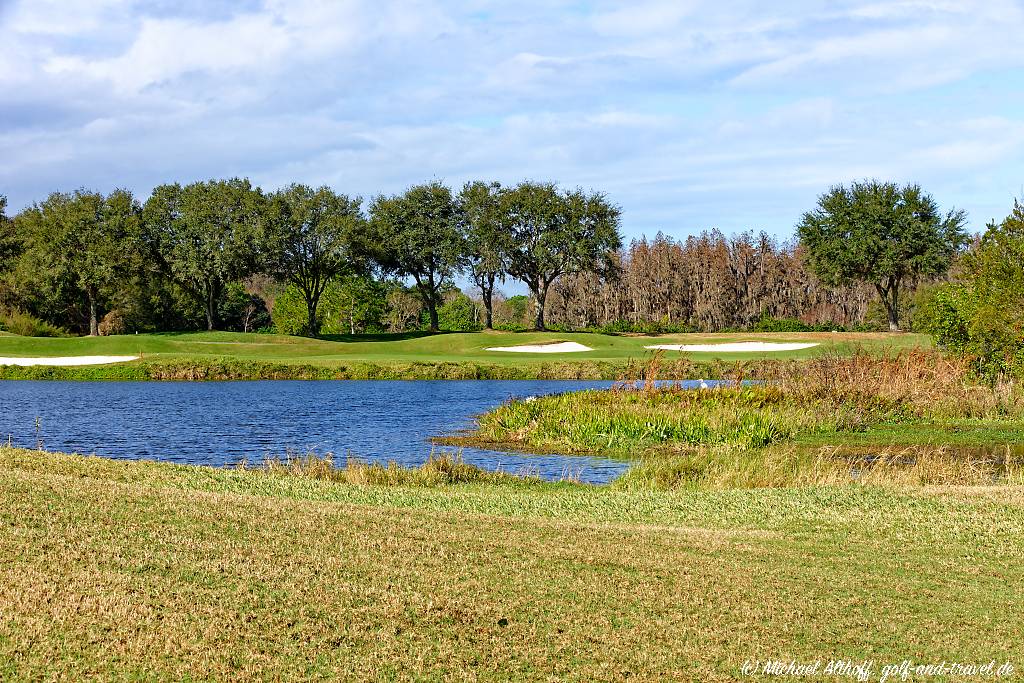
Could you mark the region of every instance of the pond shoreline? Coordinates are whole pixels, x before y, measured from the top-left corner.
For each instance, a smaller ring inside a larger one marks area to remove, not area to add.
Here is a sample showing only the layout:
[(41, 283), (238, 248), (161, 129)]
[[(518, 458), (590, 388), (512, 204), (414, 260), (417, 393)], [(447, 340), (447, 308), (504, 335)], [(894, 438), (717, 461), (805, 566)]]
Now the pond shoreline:
[(0, 384), (0, 438), (6, 443), (10, 433), (12, 445), (65, 452), (93, 453), (118, 459), (148, 459), (198, 465), (234, 466), (243, 461), (254, 467), (272, 458), (328, 457), (339, 467), (351, 460), (387, 466), (392, 460), (399, 465), (417, 467), (432, 458), (446, 454), (484, 470), (539, 476), (550, 481), (571, 476), (590, 483), (609, 482), (630, 466), (627, 461), (599, 457), (525, 453), (474, 448), (441, 448), (430, 443), (431, 437), (461, 433), (473, 426), (474, 417), (514, 398), (612, 386), (610, 381), (567, 380), (483, 381), (256, 381), (224, 382), (9, 382)]
[[(641, 376), (643, 369), (641, 363), (585, 360), (557, 361), (516, 365), (492, 364), (467, 361), (430, 361), (388, 364), (366, 363), (327, 364), (254, 361), (224, 357), (214, 357), (206, 359), (177, 359), (146, 361), (98, 366), (0, 366), (0, 380), (107, 381), (200, 381), (307, 380), (615, 380)], [(733, 373), (742, 366), (755, 373), (759, 365), (793, 361), (766, 360), (758, 363), (719, 360), (696, 362), (684, 358), (664, 362), (659, 369), (659, 379), (683, 380), (725, 376)]]

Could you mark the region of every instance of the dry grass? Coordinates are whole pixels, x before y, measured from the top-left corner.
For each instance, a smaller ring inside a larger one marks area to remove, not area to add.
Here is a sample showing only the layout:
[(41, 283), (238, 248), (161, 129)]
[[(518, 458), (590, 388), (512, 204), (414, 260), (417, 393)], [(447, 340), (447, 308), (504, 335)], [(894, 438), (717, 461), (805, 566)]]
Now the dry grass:
[(844, 657), (879, 661), (1022, 661), (1024, 562), (1024, 496), (914, 494), (864, 487), (677, 493), (628, 492), (580, 486), (467, 484), (440, 487), (356, 486), (331, 480), (0, 450), (0, 678), (31, 680), (651, 680), (737, 680), (744, 659)]
[(910, 407), (917, 416), (969, 418), (1020, 415), (1024, 412), (1024, 394), (1014, 382), (1005, 381), (989, 386), (979, 384), (967, 362), (960, 358), (933, 351), (912, 350), (874, 354), (860, 352), (845, 356), (825, 355), (797, 366), (793, 364), (769, 364), (760, 371), (763, 379), (779, 386), (789, 394), (802, 397), (805, 402), (831, 406), (874, 400)]
[(1008, 445), (980, 449), (945, 446), (873, 444), (869, 447), (852, 448), (844, 445), (810, 446), (802, 444), (781, 444), (768, 448), (751, 451), (743, 448), (700, 448), (683, 455), (656, 455), (643, 458), (612, 485), (621, 489), (660, 490), (676, 489), (721, 490), (775, 487), (874, 485), (898, 488), (939, 485), (952, 486), (1024, 486), (1024, 471), (1021, 455)]
[[(488, 471), (465, 463), (459, 454), (438, 454), (432, 451), (424, 464), (414, 468), (405, 467), (392, 460), (386, 465), (365, 462), (354, 458), (347, 458), (343, 467), (336, 466), (332, 453), (321, 455), (311, 451), (306, 453), (288, 452), (283, 456), (273, 456), (266, 458), (262, 466), (255, 471), (284, 476), (297, 476), (321, 480), (368, 486), (441, 486), (474, 482), (507, 483), (525, 483), (529, 480), (506, 473)], [(245, 471), (249, 467), (243, 463), (239, 468)]]
[[(1020, 481), (1020, 465), (998, 453), (1000, 444), (985, 434), (986, 429), (1024, 444), (1024, 393), (1014, 384), (978, 385), (964, 362), (933, 352), (913, 352), (828, 356), (802, 362), (765, 364), (759, 383), (745, 383), (747, 367), (739, 365), (727, 384), (707, 389), (689, 389), (659, 381), (664, 356), (654, 353), (647, 364), (609, 391), (588, 391), (510, 402), (480, 417), (476, 433), (448, 443), (508, 447), (544, 452), (619, 454), (641, 459), (617, 486), (655, 488), (679, 486), (716, 488), (848, 483), (862, 479), (876, 483), (983, 483)], [(892, 443), (886, 441), (894, 429), (902, 431)], [(848, 440), (858, 448), (841, 447)]]

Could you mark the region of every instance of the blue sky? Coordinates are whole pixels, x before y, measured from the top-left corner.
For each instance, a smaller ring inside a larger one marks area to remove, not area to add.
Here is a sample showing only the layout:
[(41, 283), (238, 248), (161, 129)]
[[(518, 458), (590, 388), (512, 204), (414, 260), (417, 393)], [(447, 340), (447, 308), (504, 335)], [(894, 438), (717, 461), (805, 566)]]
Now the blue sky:
[(0, 187), (15, 211), (57, 189), (129, 187), (143, 197), (158, 183), (243, 175), (269, 190), (295, 180), (367, 197), (438, 177), (456, 187), (468, 179), (547, 179), (604, 191), (623, 208), (625, 234), (685, 236), (714, 226), (728, 233), (752, 228), (788, 238), (801, 215), (830, 184), (866, 177), (919, 182), (943, 205), (967, 209), (974, 229), (1006, 215), (1024, 186), (1024, 5), (1018, 1), (765, 2), (696, 1), (579, 2), (562, 0), (499, 2), (249, 0), (245, 2), (90, 0), (0, 0)]

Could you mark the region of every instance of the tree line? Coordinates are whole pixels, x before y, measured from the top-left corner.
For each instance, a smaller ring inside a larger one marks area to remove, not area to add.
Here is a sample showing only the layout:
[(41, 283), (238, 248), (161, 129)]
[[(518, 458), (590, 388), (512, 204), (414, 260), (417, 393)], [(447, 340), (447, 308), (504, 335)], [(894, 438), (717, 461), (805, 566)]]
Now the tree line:
[(307, 314), (306, 332), (316, 336), (320, 330), (320, 301), (331, 282), (348, 275), (391, 277), (409, 279), (426, 312), (430, 331), (439, 330), (438, 308), (456, 276), (467, 273), (482, 290), (489, 327), (496, 284), (512, 277), (523, 282), (537, 301), (535, 327), (545, 329), (544, 304), (551, 284), (560, 276), (582, 272), (605, 273), (621, 244), (620, 211), (602, 193), (560, 189), (556, 184), (529, 181), (510, 187), (480, 182), (467, 183), (458, 194), (438, 181), (414, 186), (399, 195), (375, 197), (364, 210), (362, 199), (298, 184), (267, 194), (244, 178), (158, 186), (144, 203), (127, 191), (55, 193), (2, 222), (0, 307), (25, 309), (50, 321), (84, 320), (89, 334), (98, 335), (103, 312), (121, 308), (142, 309), (157, 329), (179, 329), (189, 309), (202, 311), (206, 329), (218, 328), (226, 299), (242, 282), (260, 274), (290, 285), (301, 293)]
[(637, 331), (709, 331), (752, 328), (766, 319), (793, 319), (811, 327), (821, 326), (851, 328), (863, 322), (876, 293), (871, 286), (860, 282), (834, 287), (825, 285), (806, 265), (806, 251), (796, 240), (780, 241), (764, 233), (756, 234), (748, 232), (729, 237), (718, 231), (709, 231), (678, 241), (659, 233), (655, 238), (634, 240), (614, 257), (619, 276), (612, 281), (586, 273), (573, 274), (558, 281), (552, 289), (550, 302), (551, 320), (566, 328), (615, 327)]
[[(108, 329), (165, 330), (262, 326), (276, 298), (293, 314), (286, 331), (320, 334), (324, 304), (346, 307), (353, 334), (360, 307), (380, 319), (386, 307), (397, 320), (390, 329), (419, 325), (437, 332), (445, 315), (479, 316), (481, 328), (494, 326), (496, 306), (503, 321), (522, 319), (528, 302), (535, 329), (597, 327), (654, 331), (746, 329), (765, 319), (799, 319), (803, 324), (850, 327), (864, 321), (871, 305), (882, 305), (890, 329), (899, 329), (907, 293), (922, 282), (942, 279), (967, 242), (962, 211), (940, 212), (936, 201), (919, 187), (871, 180), (833, 187), (798, 221), (795, 240), (778, 241), (764, 233), (727, 236), (712, 230), (679, 242), (661, 234), (623, 246), (620, 230), (621, 212), (604, 194), (530, 181), (507, 187), (495, 182), (468, 182), (457, 193), (439, 181), (415, 185), (404, 192), (363, 201), (331, 190), (296, 184), (268, 193), (241, 178), (157, 186), (143, 203), (127, 191), (54, 193), (8, 219), (0, 203), (0, 310), (22, 310), (51, 323), (98, 334), (113, 317), (129, 318), (130, 325), (108, 325)], [(504, 299), (499, 288), (510, 280), (523, 283), (531, 296)], [(454, 288), (459, 275), (471, 280), (478, 295), (473, 301)]]

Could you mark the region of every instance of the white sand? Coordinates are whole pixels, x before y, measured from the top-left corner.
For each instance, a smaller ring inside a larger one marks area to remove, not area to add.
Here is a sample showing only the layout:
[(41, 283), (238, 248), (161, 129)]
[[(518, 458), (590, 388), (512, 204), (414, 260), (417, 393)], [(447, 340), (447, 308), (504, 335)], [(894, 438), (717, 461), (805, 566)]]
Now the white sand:
[(555, 343), (532, 345), (525, 345), (506, 347), (496, 347), (486, 348), (487, 351), (529, 353), (555, 353), (578, 352), (592, 351), (593, 349), (584, 345), (574, 342), (561, 342)]
[(711, 344), (666, 344), (645, 346), (646, 349), (655, 349), (691, 352), (770, 352), (800, 350), (818, 346), (818, 343), (782, 343), (748, 341), (742, 342)]
[(125, 362), (137, 360), (139, 356), (80, 356), (76, 357), (44, 357), (40, 358), (18, 357), (0, 357), (0, 365), (29, 366), (65, 366), (96, 365)]

